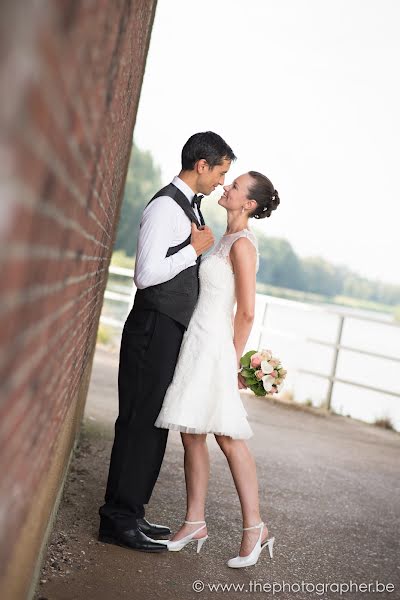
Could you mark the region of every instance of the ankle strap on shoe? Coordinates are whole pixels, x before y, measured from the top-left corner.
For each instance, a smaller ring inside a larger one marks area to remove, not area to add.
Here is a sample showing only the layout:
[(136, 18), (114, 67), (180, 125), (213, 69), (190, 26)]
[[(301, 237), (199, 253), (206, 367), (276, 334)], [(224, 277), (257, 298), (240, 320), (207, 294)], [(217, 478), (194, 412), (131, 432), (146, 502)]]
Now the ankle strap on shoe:
[(261, 528), (265, 525), (264, 524), (262, 521), (260, 524), (254, 526), (243, 528), (243, 531), (257, 529)]
[(185, 519), (184, 523), (189, 524), (202, 524), (207, 522), (204, 521), (186, 521)]

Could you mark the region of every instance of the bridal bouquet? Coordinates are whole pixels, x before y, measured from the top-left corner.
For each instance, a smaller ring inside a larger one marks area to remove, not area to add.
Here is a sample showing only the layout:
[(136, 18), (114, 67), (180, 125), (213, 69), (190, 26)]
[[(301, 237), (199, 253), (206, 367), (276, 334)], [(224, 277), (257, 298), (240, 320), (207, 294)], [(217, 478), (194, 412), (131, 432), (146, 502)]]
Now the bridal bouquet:
[(282, 389), (284, 380), (286, 376), (287, 372), (282, 366), (279, 358), (273, 357), (271, 350), (265, 350), (257, 351), (251, 350), (244, 355), (240, 360), (242, 367), (240, 373), (248, 387), (258, 396), (263, 396), (277, 392)]

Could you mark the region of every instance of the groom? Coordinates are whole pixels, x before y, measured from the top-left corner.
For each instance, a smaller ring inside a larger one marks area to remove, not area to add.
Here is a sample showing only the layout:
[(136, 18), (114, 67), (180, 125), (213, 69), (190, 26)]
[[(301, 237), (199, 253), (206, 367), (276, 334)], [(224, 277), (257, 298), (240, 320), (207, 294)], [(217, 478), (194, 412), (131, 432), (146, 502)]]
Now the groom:
[(137, 287), (134, 305), (124, 325), (121, 343), (118, 382), (119, 394), (119, 415), (115, 424), (115, 433), (104, 505), (99, 508), (100, 520), (99, 540), (141, 551), (158, 552), (166, 550), (167, 546), (150, 538), (169, 535), (169, 527), (149, 523), (145, 518), (144, 505), (148, 503), (159, 474), (166, 447), (168, 430), (156, 428), (154, 424), (162, 405), (164, 396), (173, 376), (183, 336), (192, 315), (199, 293), (198, 272), (201, 254), (210, 248), (214, 241), (211, 230), (205, 226), (200, 207), (201, 195), (209, 195), (217, 186), (222, 184), (232, 161), (236, 158), (232, 150), (220, 136), (212, 132), (203, 132), (191, 136), (182, 149), (182, 169), (178, 176), (152, 198), (144, 210), (139, 230), (134, 281)]

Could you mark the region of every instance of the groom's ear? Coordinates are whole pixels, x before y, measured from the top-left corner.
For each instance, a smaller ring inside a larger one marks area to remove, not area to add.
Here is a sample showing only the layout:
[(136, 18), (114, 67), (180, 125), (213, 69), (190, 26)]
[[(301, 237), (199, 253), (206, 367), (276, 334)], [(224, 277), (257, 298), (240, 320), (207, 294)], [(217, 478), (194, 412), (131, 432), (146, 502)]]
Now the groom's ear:
[(196, 172), (200, 174), (208, 170), (208, 164), (206, 160), (204, 159), (200, 159), (200, 160), (196, 162), (195, 167)]

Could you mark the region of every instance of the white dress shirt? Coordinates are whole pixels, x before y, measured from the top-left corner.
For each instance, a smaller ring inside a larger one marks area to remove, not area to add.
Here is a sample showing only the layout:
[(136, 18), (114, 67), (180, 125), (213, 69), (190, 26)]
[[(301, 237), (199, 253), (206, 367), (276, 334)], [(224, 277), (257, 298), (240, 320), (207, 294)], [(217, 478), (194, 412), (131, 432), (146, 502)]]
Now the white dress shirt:
[[(194, 247), (190, 244), (171, 256), (166, 257), (167, 252), (170, 247), (174, 247), (185, 241), (191, 233), (191, 222), (180, 206), (171, 198), (167, 196), (160, 196), (154, 200), (145, 208), (142, 216), (138, 238), (134, 279), (135, 284), (138, 289), (143, 289), (147, 287), (166, 282), (188, 267), (195, 265), (197, 257)], [(185, 196), (190, 204), (195, 194), (188, 185), (176, 176), (172, 182)], [(194, 209), (197, 217), (198, 212)]]

